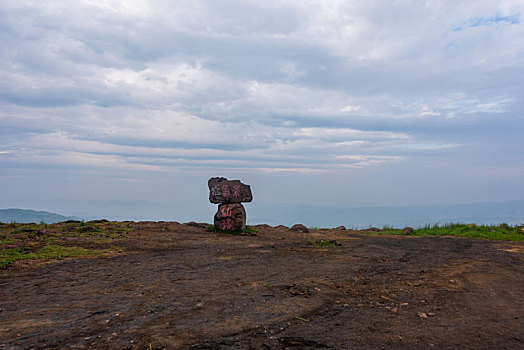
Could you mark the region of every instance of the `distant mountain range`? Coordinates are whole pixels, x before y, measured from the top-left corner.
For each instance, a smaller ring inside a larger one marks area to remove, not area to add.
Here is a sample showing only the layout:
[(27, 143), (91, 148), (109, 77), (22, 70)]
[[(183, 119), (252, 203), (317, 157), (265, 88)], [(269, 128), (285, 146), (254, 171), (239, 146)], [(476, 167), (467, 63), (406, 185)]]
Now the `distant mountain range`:
[(60, 222), (68, 220), (81, 220), (77, 217), (65, 216), (59, 214), (43, 211), (39, 211), (23, 209), (0, 209), (0, 222), (7, 223), (15, 222), (20, 223), (39, 223), (43, 222), (48, 224), (53, 223)]

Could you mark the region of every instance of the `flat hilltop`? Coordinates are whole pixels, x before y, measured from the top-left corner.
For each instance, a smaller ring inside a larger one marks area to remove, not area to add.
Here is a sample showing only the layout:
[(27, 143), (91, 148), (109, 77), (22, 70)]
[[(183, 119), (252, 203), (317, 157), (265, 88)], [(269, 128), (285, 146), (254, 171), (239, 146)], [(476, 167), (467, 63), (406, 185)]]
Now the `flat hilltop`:
[[(144, 349), (237, 349), (452, 348), (482, 349), (523, 347), (524, 282), (522, 227), (499, 226), (451, 225), (414, 230), (392, 228), (356, 230), (255, 225), (240, 233), (223, 233), (204, 223), (78, 221), (71, 220), (55, 224), (0, 224), (0, 349), (36, 348)], [(485, 240), (472, 237), (497, 239)]]

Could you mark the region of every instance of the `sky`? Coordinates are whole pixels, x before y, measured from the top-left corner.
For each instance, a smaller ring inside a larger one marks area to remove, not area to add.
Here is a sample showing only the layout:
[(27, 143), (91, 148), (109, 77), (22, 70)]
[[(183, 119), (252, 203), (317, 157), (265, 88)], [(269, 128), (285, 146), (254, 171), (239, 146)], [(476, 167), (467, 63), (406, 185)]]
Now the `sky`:
[(143, 220), (211, 221), (216, 207), (208, 202), (207, 179), (216, 176), (238, 179), (252, 186), (254, 201), (246, 205), (247, 213), (256, 212), (257, 205), (381, 206), (448, 204), (524, 200), (524, 3), (520, 0), (423, 1), (417, 0), (382, 1), (248, 0), (130, 1), (91, 0), (35, 1), (0, 1), (0, 208), (21, 208), (52, 211), (67, 215)]

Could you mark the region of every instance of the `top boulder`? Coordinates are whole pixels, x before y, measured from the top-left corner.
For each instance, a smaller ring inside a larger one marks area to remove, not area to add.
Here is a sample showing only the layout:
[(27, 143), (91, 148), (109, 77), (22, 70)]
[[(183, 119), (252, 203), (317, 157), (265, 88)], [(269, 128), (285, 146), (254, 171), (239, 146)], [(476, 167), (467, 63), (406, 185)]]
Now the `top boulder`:
[(213, 177), (208, 182), (209, 191), (210, 189), (209, 199), (211, 203), (220, 204), (231, 203), (252, 202), (252, 195), (251, 191), (250, 186), (242, 183), (238, 180), (228, 180), (222, 177)]

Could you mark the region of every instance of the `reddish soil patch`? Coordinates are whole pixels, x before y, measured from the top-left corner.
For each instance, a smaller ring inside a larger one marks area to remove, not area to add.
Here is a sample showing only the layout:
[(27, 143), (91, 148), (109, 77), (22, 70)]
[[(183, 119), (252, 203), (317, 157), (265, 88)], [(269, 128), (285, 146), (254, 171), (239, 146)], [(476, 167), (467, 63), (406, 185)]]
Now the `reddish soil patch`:
[[(313, 233), (290, 232), (284, 228), (257, 227), (257, 236), (237, 236), (206, 232), (204, 228), (173, 223), (135, 223), (129, 238), (113, 242), (125, 249), (125, 253), (95, 258), (66, 260), (32, 267), (12, 267), (0, 273), (0, 349), (56, 348), (127, 349), (270, 349), (421, 348), (512, 349), (524, 347), (523, 333), (524, 297), (523, 244), (484, 241), (468, 239), (367, 236), (351, 231), (317, 231)], [(342, 246), (320, 247), (306, 244), (310, 239), (343, 241)]]

